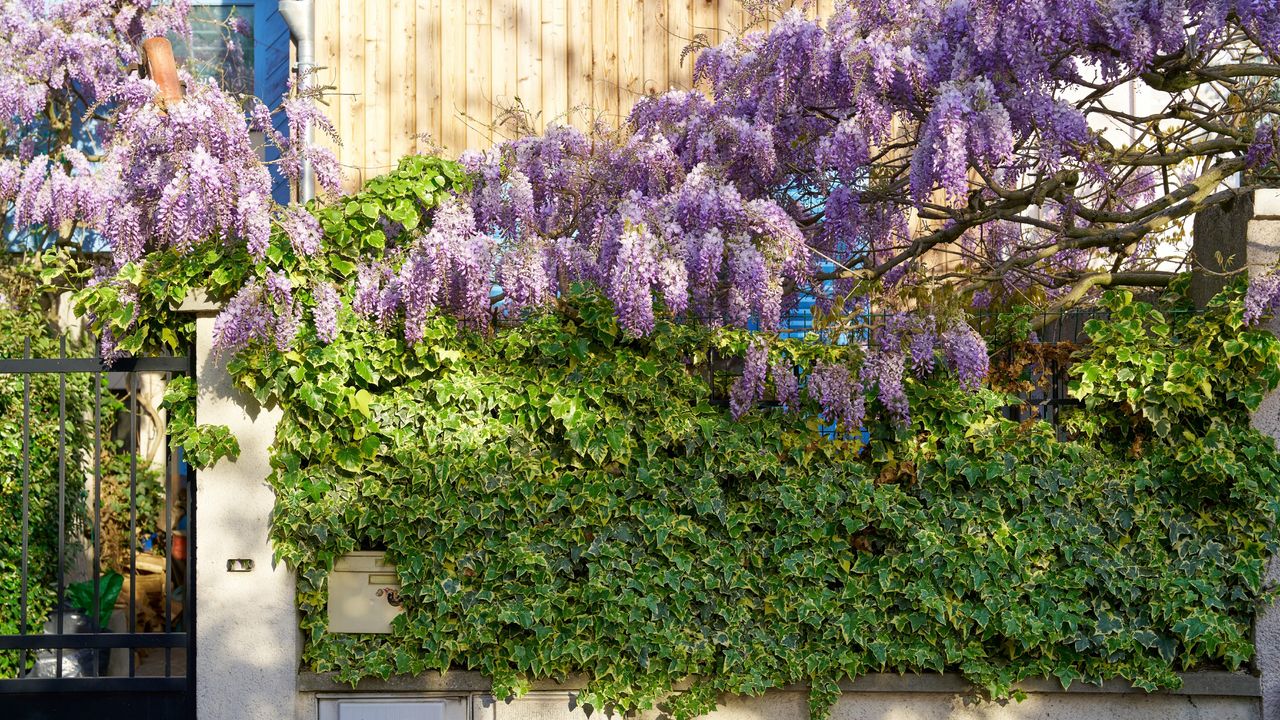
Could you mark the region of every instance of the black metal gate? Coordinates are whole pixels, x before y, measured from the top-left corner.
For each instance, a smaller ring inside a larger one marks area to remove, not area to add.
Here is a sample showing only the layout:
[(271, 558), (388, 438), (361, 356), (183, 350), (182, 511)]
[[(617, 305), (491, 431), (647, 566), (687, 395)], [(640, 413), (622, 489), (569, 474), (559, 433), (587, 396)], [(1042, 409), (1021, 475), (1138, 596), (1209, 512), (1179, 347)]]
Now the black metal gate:
[[(24, 358), (0, 359), (0, 378), (12, 392), (6, 414), (22, 413), (21, 463), (19, 468), (0, 467), (0, 482), (8, 482), (10, 503), (17, 506), (17, 484), (21, 482), (20, 509), (1, 517), (21, 517), (20, 567), (0, 567), (0, 573), (19, 573), (17, 598), (3, 596), (15, 583), (0, 582), (0, 598), (17, 624), (0, 625), (0, 654), (9, 654), (0, 674), (0, 719), (17, 720), (76, 718), (145, 720), (195, 717), (195, 474), (166, 436), (160, 412), (141, 392), (143, 386), (153, 390), (174, 377), (194, 375), (193, 363), (186, 357), (124, 358), (108, 366), (95, 358), (68, 358), (64, 338), (58, 358), (31, 358), (30, 343)], [(151, 437), (149, 458), (138, 447), (144, 432)]]

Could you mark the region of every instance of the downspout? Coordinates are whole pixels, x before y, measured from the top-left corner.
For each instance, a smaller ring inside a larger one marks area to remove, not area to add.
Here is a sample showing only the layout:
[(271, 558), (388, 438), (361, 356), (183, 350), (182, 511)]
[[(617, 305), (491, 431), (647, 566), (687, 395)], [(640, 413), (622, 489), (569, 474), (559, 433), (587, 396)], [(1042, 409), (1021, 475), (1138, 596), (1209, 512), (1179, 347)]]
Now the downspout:
[[(294, 70), (297, 78), (296, 87), (304, 94), (311, 89), (314, 81), (314, 43), (315, 29), (314, 0), (278, 0), (278, 7), (291, 35), (296, 48), (296, 60)], [(310, 122), (304, 126), (302, 141), (303, 154), (299, 184), (299, 200), (304, 203), (314, 198), (314, 171), (310, 158), (306, 152), (313, 144), (313, 129)]]

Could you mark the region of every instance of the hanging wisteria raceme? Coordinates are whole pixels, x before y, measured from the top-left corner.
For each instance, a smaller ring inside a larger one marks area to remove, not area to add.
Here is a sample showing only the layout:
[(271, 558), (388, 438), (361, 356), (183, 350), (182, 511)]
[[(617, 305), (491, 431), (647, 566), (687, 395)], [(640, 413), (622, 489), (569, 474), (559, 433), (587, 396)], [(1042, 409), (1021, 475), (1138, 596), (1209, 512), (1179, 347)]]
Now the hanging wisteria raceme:
[[(768, 370), (768, 351), (765, 343), (758, 340), (750, 344), (746, 352), (743, 372), (730, 390), (730, 407), (732, 415), (736, 418), (741, 417), (764, 397), (766, 374)], [(785, 386), (782, 391), (788, 391)]]
[(861, 429), (865, 416), (865, 390), (861, 379), (854, 380), (849, 367), (845, 365), (818, 361), (812, 369), (807, 379), (806, 391), (809, 397), (823, 408), (825, 420), (833, 424), (839, 432), (857, 432)]
[(770, 378), (773, 382), (775, 390), (775, 397), (777, 401), (784, 409), (793, 410), (798, 407), (799, 395), (799, 386), (793, 365), (780, 358), (769, 367)]
[[(134, 79), (118, 94), (116, 115), (103, 168), (99, 168), (98, 181), (111, 186), (109, 192), (115, 200), (112, 214), (128, 207), (124, 220), (110, 219), (102, 228), (118, 265), (137, 260), (147, 251), (161, 246), (184, 250), (212, 237), (243, 242), (254, 256), (262, 257), (270, 241), (272, 205), (270, 171), (259, 159), (251, 142), (241, 104), (209, 82), (187, 81), (187, 95), (180, 101), (164, 105), (153, 102), (154, 89), (150, 81)], [(296, 216), (290, 216), (290, 228), (298, 228)], [(142, 92), (126, 91), (140, 85)]]
[(337, 337), (339, 325), (339, 315), (343, 306), (343, 300), (336, 287), (332, 283), (323, 282), (313, 287), (313, 295), (315, 304), (313, 312), (313, 320), (318, 339), (324, 343), (330, 343)]
[(323, 232), (318, 220), (306, 208), (296, 205), (290, 205), (281, 212), (278, 218), (279, 225), (289, 239), (294, 252), (302, 256), (309, 256), (317, 254), (321, 250), (323, 239)]
[[(154, 2), (150, 0), (68, 0), (61, 2), (32, 2), (28, 0), (0, 1), (0, 210), (4, 210), (5, 228), (23, 241), (45, 246), (52, 240), (67, 240), (77, 227), (94, 227), (103, 220), (103, 209), (114, 205), (117, 183), (103, 177), (118, 169), (102, 159), (102, 148), (110, 107), (154, 96), (154, 87), (139, 82), (134, 69), (141, 60), (136, 46), (142, 38), (170, 33), (188, 34), (189, 1)], [(207, 179), (206, 166), (193, 156), (185, 168), (198, 183)], [(122, 232), (128, 234), (128, 217), (121, 219)], [(126, 244), (138, 242), (130, 236)]]
[(989, 372), (989, 358), (986, 345), (981, 336), (970, 326), (962, 322), (955, 322), (941, 335), (941, 342), (948, 366), (954, 373), (962, 387), (975, 390)]

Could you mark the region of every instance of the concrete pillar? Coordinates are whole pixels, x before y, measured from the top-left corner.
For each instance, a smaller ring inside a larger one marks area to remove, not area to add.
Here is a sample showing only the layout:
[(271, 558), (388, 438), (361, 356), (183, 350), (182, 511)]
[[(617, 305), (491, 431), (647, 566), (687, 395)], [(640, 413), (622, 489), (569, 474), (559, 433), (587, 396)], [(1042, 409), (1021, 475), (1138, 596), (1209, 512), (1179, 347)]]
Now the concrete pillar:
[[(1245, 227), (1245, 252), (1250, 273), (1255, 275), (1273, 269), (1280, 258), (1280, 189), (1257, 190), (1250, 205), (1252, 211)], [(1264, 720), (1280, 720), (1280, 602), (1261, 610), (1255, 624), (1256, 667), (1260, 674)], [(1253, 424), (1258, 429), (1280, 441), (1280, 389), (1268, 395), (1253, 416)], [(1267, 587), (1275, 587), (1280, 581), (1280, 558), (1272, 558), (1266, 580)], [(1268, 328), (1280, 336), (1280, 321), (1273, 320)]]
[[(280, 720), (294, 716), (301, 642), (295, 597), (295, 576), (282, 565), (273, 567), (268, 531), (275, 496), (265, 482), (269, 472), (269, 451), (280, 416), (279, 410), (262, 408), (253, 398), (234, 389), (224, 363), (210, 355), (213, 321), (218, 308), (198, 301), (189, 301), (180, 308), (196, 315), (197, 420), (202, 423), (227, 425), (238, 440), (241, 452), (237, 461), (224, 460), (197, 474), (196, 511), (196, 706), (199, 720)], [(252, 571), (229, 572), (229, 561), (252, 560)]]

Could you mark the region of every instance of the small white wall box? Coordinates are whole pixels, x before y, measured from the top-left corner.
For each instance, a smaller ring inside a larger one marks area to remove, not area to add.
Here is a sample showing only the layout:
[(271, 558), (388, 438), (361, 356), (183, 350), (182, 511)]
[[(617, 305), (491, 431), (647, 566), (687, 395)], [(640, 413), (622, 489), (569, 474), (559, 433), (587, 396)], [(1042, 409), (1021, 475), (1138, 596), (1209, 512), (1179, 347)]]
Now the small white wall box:
[(318, 720), (464, 720), (467, 716), (467, 704), (464, 698), (440, 698), (410, 697), (391, 695), (365, 696), (348, 696), (342, 697), (320, 696)]
[(390, 633), (390, 621), (402, 611), (399, 580), (393, 565), (388, 564), (382, 551), (359, 551), (338, 558), (329, 577), (328, 609), (328, 631), (338, 633)]

